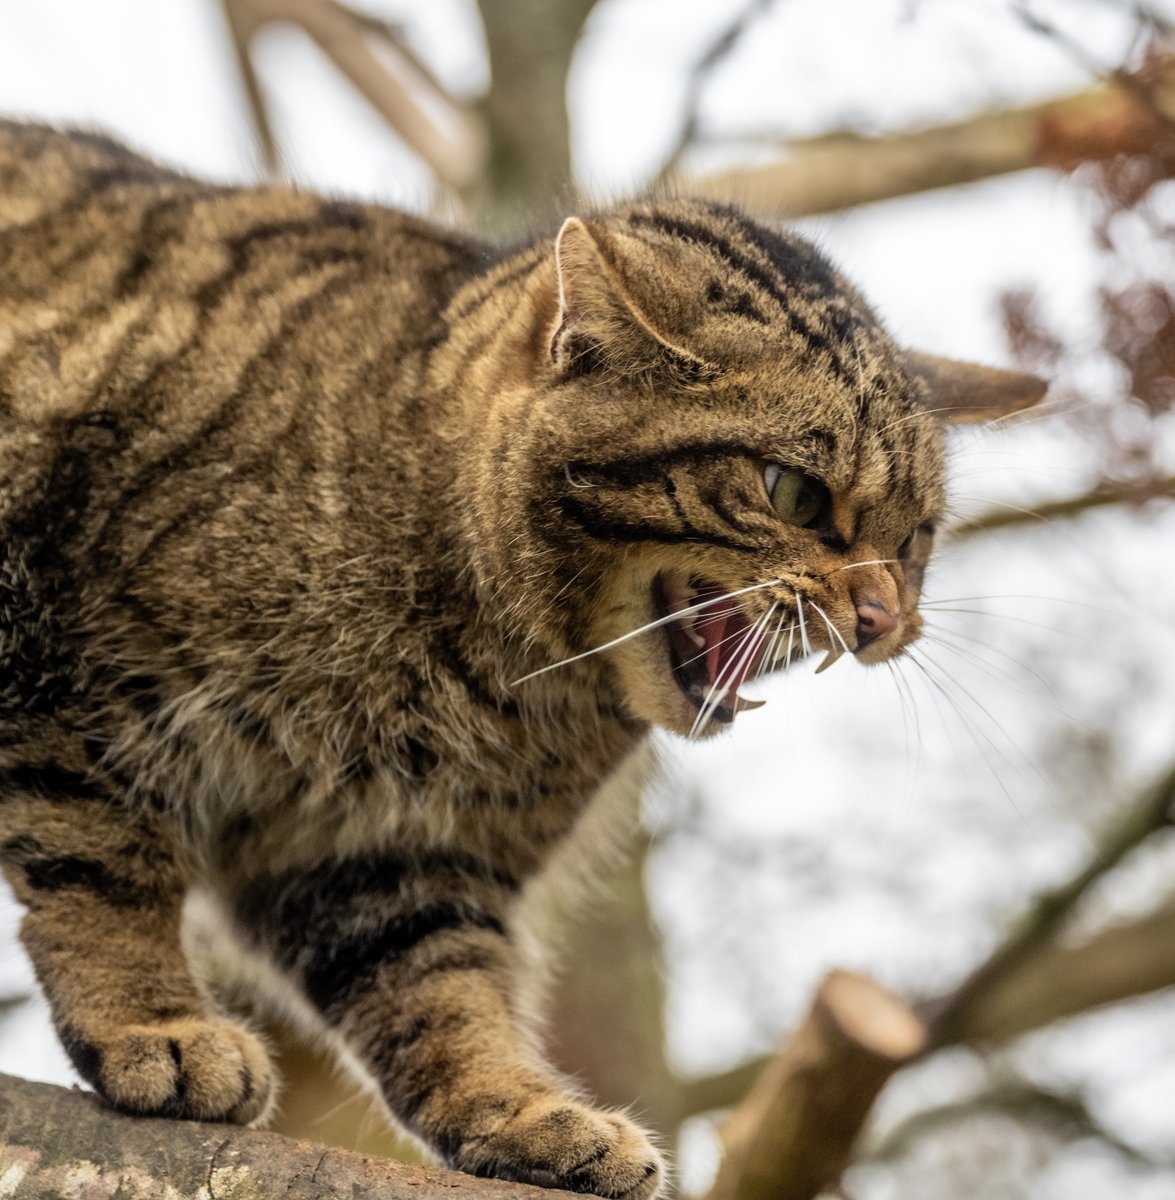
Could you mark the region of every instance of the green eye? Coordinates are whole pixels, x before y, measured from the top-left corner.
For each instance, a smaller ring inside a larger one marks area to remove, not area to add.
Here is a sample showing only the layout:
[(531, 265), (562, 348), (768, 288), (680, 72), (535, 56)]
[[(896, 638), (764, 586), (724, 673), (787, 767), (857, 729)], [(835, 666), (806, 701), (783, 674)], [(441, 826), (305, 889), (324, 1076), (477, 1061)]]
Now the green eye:
[(787, 469), (773, 463), (766, 466), (764, 480), (769, 498), (777, 515), (786, 522), (802, 527), (810, 525), (820, 514), (824, 506), (825, 490), (819, 482), (794, 469)]

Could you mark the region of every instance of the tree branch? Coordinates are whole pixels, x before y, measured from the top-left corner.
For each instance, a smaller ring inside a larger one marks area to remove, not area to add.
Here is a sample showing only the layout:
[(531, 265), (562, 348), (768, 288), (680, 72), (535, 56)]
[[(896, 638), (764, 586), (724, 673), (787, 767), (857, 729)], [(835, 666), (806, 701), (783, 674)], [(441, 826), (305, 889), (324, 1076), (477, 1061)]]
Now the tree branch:
[[(392, 26), (356, 13), (333, 0), (222, 0), (249, 106), (268, 171), (275, 171), (281, 163), (267, 108), (251, 59), (251, 44), (258, 30), (271, 23), (286, 22), (301, 28), (417, 155), (430, 167), (442, 183), (459, 189), (470, 184), (481, 168), (484, 149), (481, 128), (466, 108), (440, 87), (434, 78), (402, 44)], [(374, 54), (366, 39), (375, 36), (396, 61), (392, 70)]]
[(758, 210), (792, 217), (832, 211), (940, 187), (956, 185), (1036, 167), (1070, 169), (1084, 162), (1105, 160), (1119, 155), (1154, 152), (1156, 145), (1171, 141), (1168, 108), (1157, 109), (1155, 97), (1167, 97), (1175, 81), (1175, 58), (1168, 56), (1147, 67), (1146, 98), (1117, 79), (1063, 99), (978, 116), (966, 121), (883, 138), (840, 133), (785, 144), (788, 160), (763, 166), (734, 169), (676, 183), (681, 191), (725, 200), (736, 199)]
[(1049, 945), (1036, 952), (1011, 974), (992, 985), (981, 1001), (967, 1009), (957, 1028), (957, 1039), (971, 1044), (1006, 1040), (1054, 1022), (1116, 1002), (1175, 986), (1175, 903), (1137, 920), (1109, 928), (1075, 947)]
[(1026, 509), (995, 507), (951, 528), (948, 535), (951, 541), (963, 540), (979, 534), (1076, 516), (1088, 511), (1120, 504), (1140, 507), (1153, 499), (1175, 499), (1175, 476), (1170, 475), (1143, 482), (1107, 484), (1077, 496), (1042, 503)]
[(882, 1086), (893, 1073), (922, 1050), (927, 1032), (920, 1019), (902, 1000), (868, 978), (835, 970), (823, 981), (806, 1018), (783, 1051), (772, 1060), (734, 1114), (725, 1133), (726, 1155), (706, 1200), (807, 1200), (838, 1178), (847, 1163), (860, 1128)]
[(715, 71), (730, 55), (756, 20), (771, 7), (775, 0), (751, 0), (747, 7), (729, 23), (693, 66), (687, 79), (683, 106), (683, 116), (677, 137), (667, 154), (651, 185), (655, 188), (661, 185), (678, 170), (685, 155), (698, 138), (701, 102), (707, 84)]
[(300, 1200), (336, 1200), (341, 1196), (387, 1200), (555, 1200), (570, 1194), (392, 1162), (241, 1127), (118, 1115), (89, 1093), (0, 1076), (0, 1196), (118, 1196), (120, 1200), (157, 1200), (168, 1196), (190, 1200), (281, 1200), (295, 1195)]
[(1058, 1093), (1017, 1080), (998, 1084), (968, 1099), (916, 1112), (895, 1127), (868, 1152), (868, 1159), (875, 1162), (897, 1159), (924, 1136), (981, 1114), (1001, 1114), (1040, 1126), (1069, 1141), (1097, 1139), (1131, 1162), (1151, 1167), (1157, 1163), (1103, 1127), (1094, 1119), (1082, 1095)]
[(1172, 823), (1172, 808), (1175, 803), (1175, 765), (1150, 785), (1132, 811), (1104, 840), (1087, 865), (1067, 882), (1042, 896), (1024, 917), (1005, 942), (950, 995), (921, 1006), (930, 1028), (928, 1048), (935, 1049), (979, 1036), (975, 1031), (982, 1027), (982, 1013), (991, 996), (1001, 987), (1010, 986), (1017, 972), (1050, 941), (1089, 887), (1150, 835)]

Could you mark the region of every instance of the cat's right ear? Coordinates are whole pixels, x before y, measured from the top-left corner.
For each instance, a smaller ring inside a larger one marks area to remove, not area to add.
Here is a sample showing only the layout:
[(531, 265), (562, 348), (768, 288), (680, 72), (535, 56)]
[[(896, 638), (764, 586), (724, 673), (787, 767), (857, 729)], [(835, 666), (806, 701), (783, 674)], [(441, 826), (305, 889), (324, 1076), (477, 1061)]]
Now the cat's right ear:
[(909, 373), (924, 385), (922, 400), (925, 408), (947, 423), (976, 423), (1008, 416), (1037, 404), (1047, 392), (1048, 382), (1029, 373), (1001, 369), (907, 350), (904, 362)]
[(606, 236), (594, 230), (589, 222), (573, 216), (563, 223), (555, 242), (558, 312), (549, 343), (551, 360), (558, 373), (579, 376), (605, 367), (621, 375), (633, 374), (665, 364), (697, 372), (705, 363), (658, 329), (626, 287), (620, 271), (609, 253)]

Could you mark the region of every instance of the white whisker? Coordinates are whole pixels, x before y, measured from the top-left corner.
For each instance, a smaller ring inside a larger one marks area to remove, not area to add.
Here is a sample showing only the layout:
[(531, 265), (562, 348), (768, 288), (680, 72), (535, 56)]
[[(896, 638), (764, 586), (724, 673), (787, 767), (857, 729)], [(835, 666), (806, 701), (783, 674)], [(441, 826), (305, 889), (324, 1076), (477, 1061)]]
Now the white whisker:
[(805, 655), (810, 655), (812, 651), (808, 636), (805, 618), (803, 612), (803, 600), (798, 592), (794, 592), (797, 602), (797, 613), (801, 636), (801, 642)]
[(817, 612), (821, 616), (829, 630), (836, 640), (839, 641), (844, 653), (851, 653), (850, 649), (840, 632), (832, 622), (824, 610), (814, 601), (809, 598), (809, 603)]
[(871, 565), (883, 565), (898, 564), (899, 560), (895, 559), (879, 559), (875, 560), (865, 560), (844, 565), (836, 568), (820, 576), (822, 580), (831, 575), (847, 569)]
[(641, 626), (601, 645), (533, 671), (511, 682), (507, 686), (512, 687), (559, 668), (582, 660), (610, 649), (640, 635), (679, 620), (688, 615), (740, 595), (780, 584), (781, 580), (775, 579), (740, 588), (695, 604)]

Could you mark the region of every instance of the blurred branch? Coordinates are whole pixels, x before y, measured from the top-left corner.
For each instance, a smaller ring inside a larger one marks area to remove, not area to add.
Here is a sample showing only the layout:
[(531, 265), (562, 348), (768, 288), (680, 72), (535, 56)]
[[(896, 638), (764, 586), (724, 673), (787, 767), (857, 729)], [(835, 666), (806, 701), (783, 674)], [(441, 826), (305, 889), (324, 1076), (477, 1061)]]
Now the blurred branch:
[(927, 1033), (921, 1021), (903, 1001), (868, 978), (835, 970), (824, 980), (803, 1023), (780, 1054), (773, 1058), (741, 1105), (733, 1113), (725, 1133), (726, 1154), (707, 1200), (808, 1200), (842, 1173), (860, 1128), (878, 1092), (892, 1074), (921, 1050)]
[(203, 1197), (207, 1200), (277, 1200), (294, 1196), (302, 1200), (379, 1196), (383, 1200), (555, 1200), (570, 1194), (371, 1158), (267, 1132), (220, 1124), (122, 1116), (108, 1108), (94, 1094), (0, 1076), (0, 1195), (24, 1197), (90, 1196), (148, 1200), (165, 1197)]
[[(1025, 27), (1051, 41), (1065, 52), (1072, 61), (1098, 79), (1116, 84), (1134, 95), (1150, 108), (1160, 122), (1169, 130), (1175, 130), (1175, 116), (1172, 111), (1172, 97), (1157, 91), (1153, 80), (1147, 78), (1147, 71), (1130, 72), (1121, 67), (1108, 68), (1099, 63), (1086, 47), (1054, 23), (1031, 9), (1025, 0), (1019, 0), (1011, 6), (1013, 12)], [(1140, 32), (1145, 29), (1157, 30), (1154, 13), (1136, 11), (1136, 21)]]
[(1017, 970), (990, 987), (981, 1004), (974, 1005), (959, 1027), (958, 1038), (969, 1043), (1005, 1040), (1060, 1020), (1126, 999), (1175, 986), (1175, 903), (1137, 920), (1111, 927), (1075, 947), (1049, 945), (1036, 952)]
[(681, 1081), (679, 1093), (679, 1106), (682, 1119), (714, 1111), (733, 1107), (743, 1099), (771, 1060), (771, 1056), (760, 1056), (722, 1073)]
[(745, 9), (729, 23), (718, 37), (696, 62), (688, 75), (683, 103), (683, 115), (677, 138), (667, 154), (653, 181), (654, 188), (661, 185), (678, 169), (685, 155), (698, 138), (701, 102), (706, 86), (716, 70), (729, 56), (755, 21), (772, 6), (775, 0), (752, 0)]
[(867, 1158), (873, 1162), (897, 1159), (920, 1139), (941, 1129), (983, 1114), (1003, 1115), (1042, 1126), (1065, 1140), (1097, 1139), (1130, 1161), (1142, 1165), (1153, 1166), (1158, 1164), (1107, 1130), (1095, 1120), (1082, 1096), (1053, 1092), (1018, 1080), (996, 1085), (966, 1100), (946, 1104), (914, 1113), (892, 1129), (868, 1151)]
[(1007, 940), (950, 995), (921, 1007), (930, 1029), (929, 1047), (936, 1048), (981, 1036), (984, 1008), (997, 989), (1008, 985), (1033, 956), (1041, 952), (1088, 889), (1150, 835), (1172, 823), (1172, 807), (1175, 803), (1175, 765), (1146, 790), (1127, 817), (1109, 832), (1088, 864), (1067, 882), (1042, 896), (1023, 918)]
[[(262, 26), (281, 21), (301, 28), (414, 152), (430, 167), (442, 183), (459, 189), (468, 186), (482, 168), (483, 134), (471, 112), (451, 96), (407, 47), (394, 26), (330, 0), (221, 0), (266, 169), (273, 174), (280, 170), (280, 156), (268, 109), (252, 60), (252, 42)], [(375, 55), (367, 39), (378, 40), (395, 65), (389, 66)]]
[(1119, 155), (1153, 152), (1157, 143), (1171, 138), (1168, 120), (1175, 106), (1170, 94), (1175, 85), (1175, 58), (1169, 56), (1153, 62), (1146, 71), (1147, 100), (1115, 81), (1063, 99), (978, 116), (963, 122), (877, 139), (843, 132), (785, 144), (788, 160), (763, 166), (734, 169), (676, 183), (681, 190), (703, 196), (736, 200), (755, 208), (791, 216), (825, 212), (1038, 167), (1069, 169), (1087, 161), (1102, 161)]
[(948, 535), (953, 542), (980, 534), (1076, 516), (1089, 511), (1116, 505), (1141, 506), (1154, 499), (1175, 499), (1175, 476), (1169, 475), (1157, 479), (1134, 483), (1104, 484), (1081, 495), (1042, 503), (1029, 508), (995, 507), (952, 528)]

